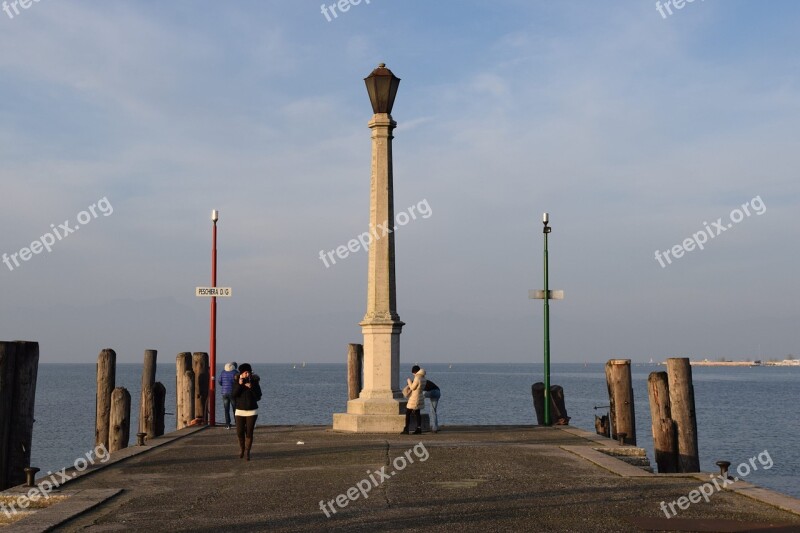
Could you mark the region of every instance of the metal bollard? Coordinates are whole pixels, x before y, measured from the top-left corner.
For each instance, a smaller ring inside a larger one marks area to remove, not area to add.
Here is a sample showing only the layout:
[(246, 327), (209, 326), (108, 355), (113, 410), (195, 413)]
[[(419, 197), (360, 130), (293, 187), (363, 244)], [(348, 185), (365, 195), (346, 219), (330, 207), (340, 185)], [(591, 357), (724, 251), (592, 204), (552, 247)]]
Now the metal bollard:
[(624, 446), (624, 441), (627, 436), (627, 433), (622, 432), (617, 434), (618, 442), (620, 446)]
[(145, 444), (145, 438), (147, 435), (147, 433), (141, 432), (136, 434), (137, 438), (137, 446), (144, 446)]
[(34, 467), (26, 467), (24, 469), (26, 476), (26, 486), (31, 487), (35, 487), (35, 479), (36, 475), (41, 469)]
[(728, 474), (728, 470), (730, 466), (731, 463), (728, 461), (717, 461), (716, 464), (720, 469), (720, 476), (724, 479), (729, 479)]

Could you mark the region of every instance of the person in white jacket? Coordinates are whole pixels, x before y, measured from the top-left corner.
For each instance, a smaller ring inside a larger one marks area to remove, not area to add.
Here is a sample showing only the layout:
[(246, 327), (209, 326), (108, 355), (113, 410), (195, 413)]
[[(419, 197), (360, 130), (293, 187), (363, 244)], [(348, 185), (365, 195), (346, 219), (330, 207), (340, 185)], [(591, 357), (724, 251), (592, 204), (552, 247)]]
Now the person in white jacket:
[(417, 425), (414, 434), (422, 434), (422, 423), (421, 410), (424, 406), (424, 393), (426, 382), (425, 376), (426, 374), (425, 370), (415, 365), (412, 369), (414, 376), (414, 380), (407, 379), (407, 387), (410, 392), (406, 408), (405, 426), (402, 434), (408, 434), (410, 418), (413, 413)]

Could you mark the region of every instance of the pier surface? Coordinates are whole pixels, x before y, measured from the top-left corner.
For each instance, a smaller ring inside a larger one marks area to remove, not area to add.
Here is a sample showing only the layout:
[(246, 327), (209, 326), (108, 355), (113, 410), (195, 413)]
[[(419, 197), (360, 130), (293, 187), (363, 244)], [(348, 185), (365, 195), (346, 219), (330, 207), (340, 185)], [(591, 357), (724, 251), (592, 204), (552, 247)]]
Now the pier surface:
[[(576, 429), (529, 427), (445, 427), (439, 434), (407, 435), (372, 435), (336, 433), (328, 428), (304, 426), (286, 427), (257, 427), (251, 462), (239, 459), (235, 431), (218, 427), (174, 433), (148, 447), (132, 448), (98, 469), (75, 478), (59, 490), (77, 500), (99, 495), (95, 505), (75, 516), (63, 502), (40, 512), (7, 529), (24, 531), (43, 530), (45, 518), (60, 531), (372, 531), (632, 531), (655, 530), (686, 531), (741, 531), (780, 526), (769, 531), (800, 531), (800, 516), (730, 490), (720, 491), (667, 519), (660, 503), (676, 501), (709, 480), (709, 475), (656, 476), (593, 450), (601, 446), (615, 447), (613, 442)], [(798, 501), (737, 483), (754, 494), (791, 510)]]

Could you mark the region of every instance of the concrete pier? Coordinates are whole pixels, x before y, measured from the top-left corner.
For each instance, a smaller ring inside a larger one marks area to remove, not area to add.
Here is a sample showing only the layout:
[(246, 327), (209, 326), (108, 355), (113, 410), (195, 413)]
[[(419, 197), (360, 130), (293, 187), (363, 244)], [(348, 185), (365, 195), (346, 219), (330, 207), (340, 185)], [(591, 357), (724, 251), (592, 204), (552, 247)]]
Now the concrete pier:
[(54, 526), (60, 531), (423, 531), (632, 531), (655, 530), (686, 531), (741, 531), (778, 525), (800, 531), (800, 501), (739, 482), (714, 494), (667, 519), (660, 503), (677, 501), (709, 480), (709, 474), (652, 475), (595, 449), (617, 445), (578, 429), (510, 426), (447, 427), (437, 434), (387, 436), (334, 432), (328, 427), (266, 427), (256, 429), (252, 462), (239, 460), (235, 433), (221, 428), (188, 428), (147, 442), (149, 446), (129, 448), (106, 464), (93, 467), (53, 492), (70, 497), (15, 524), (11, 531), (38, 531)]

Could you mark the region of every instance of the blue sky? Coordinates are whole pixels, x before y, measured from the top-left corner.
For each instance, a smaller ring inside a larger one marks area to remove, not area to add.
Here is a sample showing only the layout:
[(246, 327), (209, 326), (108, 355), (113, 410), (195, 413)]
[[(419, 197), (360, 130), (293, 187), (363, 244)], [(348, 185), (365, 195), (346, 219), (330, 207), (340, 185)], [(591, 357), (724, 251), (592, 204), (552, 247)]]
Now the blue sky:
[[(188, 2), (90, 2), (43, 0), (12, 18), (0, 11), (0, 192), (0, 253), (13, 254), (104, 197), (114, 209), (12, 270), (0, 262), (0, 338), (39, 340), (43, 362), (93, 362), (100, 348), (115, 347), (121, 361), (138, 362), (146, 348), (156, 348), (167, 362), (179, 351), (207, 351), (208, 302), (194, 297), (194, 287), (209, 284), (210, 210), (220, 208), (219, 285), (234, 286), (235, 297), (219, 301), (219, 360), (344, 362), (346, 343), (361, 341), (359, 322), (366, 308), (366, 253), (361, 251), (327, 269), (317, 256), (364, 232), (368, 221), (370, 107), (362, 79), (381, 61), (402, 79), (395, 107), (395, 205), (398, 213), (426, 199), (433, 214), (397, 230), (398, 313), (407, 324), (400, 339), (403, 362), (540, 361), (542, 303), (527, 300), (527, 289), (541, 287), (541, 212), (551, 212), (551, 281), (568, 296), (551, 307), (554, 361), (603, 361), (611, 357), (779, 357), (800, 352), (797, 269), (800, 88), (796, 2), (695, 1), (664, 20), (651, 1), (593, 2), (371, 0), (327, 21), (317, 1)], [(757, 196), (767, 207), (663, 268), (655, 257)]]

